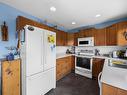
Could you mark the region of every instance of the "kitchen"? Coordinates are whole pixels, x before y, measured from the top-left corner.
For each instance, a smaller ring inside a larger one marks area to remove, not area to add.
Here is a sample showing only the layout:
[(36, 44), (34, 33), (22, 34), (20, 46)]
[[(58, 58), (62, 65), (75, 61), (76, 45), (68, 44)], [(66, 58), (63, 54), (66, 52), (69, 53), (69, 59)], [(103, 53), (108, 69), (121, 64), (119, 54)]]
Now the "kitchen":
[[(56, 2), (58, 1), (38, 1), (38, 6), (45, 4), (50, 4), (48, 5), (52, 7), (44, 7), (50, 12), (42, 15), (41, 11), (36, 14), (38, 7), (32, 7), (32, 4), (36, 4), (36, 1), (31, 2), (19, 1), (11, 1), (7, 0), (5, 1), (1, 1), (0, 6), (1, 7), (0, 11), (1, 17), (0, 21), (2, 34), (0, 38), (1, 54), (0, 53), (1, 65), (2, 70), (1, 75), (2, 80), (1, 83), (1, 95), (59, 95), (127, 95), (127, 85), (126, 87), (127, 79), (126, 75), (127, 71), (127, 31), (127, 22), (126, 9), (125, 11), (127, 2), (123, 0), (110, 5), (115, 9), (118, 9), (118, 13), (122, 17), (116, 17), (119, 16), (115, 14), (111, 14), (115, 16), (113, 19), (105, 19), (103, 13), (99, 14), (90, 10), (88, 14), (89, 18), (85, 17), (85, 10), (83, 19), (79, 20), (82, 24), (75, 20), (82, 18), (82, 17), (79, 11), (79, 18), (74, 20), (73, 16), (74, 11), (69, 8), (69, 3), (71, 2), (66, 3), (66, 1)], [(68, 19), (67, 19), (65, 14), (60, 13), (66, 17), (62, 19), (58, 17), (62, 15), (54, 14), (61, 11), (58, 10), (60, 7), (56, 5), (58, 8), (54, 8), (55, 4), (67, 5), (64, 10), (69, 9), (72, 17), (69, 18), (69, 12), (68, 15)], [(79, 5), (83, 7), (85, 3), (88, 8), (87, 3), (91, 5), (91, 2), (87, 0), (83, 1), (82, 0), (78, 1), (73, 1), (72, 7)], [(24, 6), (22, 9), (22, 4), (30, 2), (31, 7)], [(108, 1), (103, 0), (103, 2), (100, 1), (101, 4), (106, 5), (102, 2), (108, 3)], [(99, 3), (97, 3), (90, 9), (94, 10), (94, 8)], [(5, 31), (9, 35), (3, 35)], [(109, 13), (106, 9), (104, 13)], [(38, 15), (44, 16), (45, 17), (38, 17)], [(43, 31), (45, 33), (40, 33), (39, 31)], [(119, 13), (121, 9), (123, 13)], [(13, 54), (8, 52), (16, 52)], [(50, 69), (51, 73), (47, 73)], [(68, 20), (71, 24), (72, 25), (68, 24)], [(91, 17), (94, 13), (93, 19)], [(4, 25), (6, 28), (2, 29)], [(57, 20), (60, 24), (56, 23)], [(9, 65), (9, 62), (13, 64)], [(82, 10), (80, 7), (78, 9)], [(34, 81), (34, 76), (36, 77)], [(51, 5), (54, 4), (54, 6)]]

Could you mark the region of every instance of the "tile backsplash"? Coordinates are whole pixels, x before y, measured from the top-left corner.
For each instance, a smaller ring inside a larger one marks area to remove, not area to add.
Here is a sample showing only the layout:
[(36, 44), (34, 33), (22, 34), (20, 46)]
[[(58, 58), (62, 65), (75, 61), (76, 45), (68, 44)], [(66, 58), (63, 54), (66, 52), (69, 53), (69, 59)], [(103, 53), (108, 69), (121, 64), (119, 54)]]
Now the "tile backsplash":
[(66, 53), (66, 50), (70, 47), (66, 46), (57, 46), (56, 48), (56, 52), (57, 54)]
[[(108, 54), (110, 52), (117, 50), (125, 50), (127, 47), (126, 45), (125, 47), (119, 46), (101, 46), (87, 47), (79, 47), (77, 46), (75, 50), (76, 50), (76, 52), (80, 51), (81, 50), (93, 50), (97, 49), (100, 50), (100, 54)], [(66, 51), (69, 47), (70, 49), (70, 46), (57, 46), (56, 50), (58, 51), (56, 51), (58, 55), (58, 53), (66, 53)]]
[(93, 50), (97, 49), (100, 50), (100, 54), (108, 54), (113, 51), (118, 50), (125, 50), (126, 48), (127, 47), (117, 46), (96, 46), (92, 47), (76, 47), (76, 52), (78, 52), (80, 50)]

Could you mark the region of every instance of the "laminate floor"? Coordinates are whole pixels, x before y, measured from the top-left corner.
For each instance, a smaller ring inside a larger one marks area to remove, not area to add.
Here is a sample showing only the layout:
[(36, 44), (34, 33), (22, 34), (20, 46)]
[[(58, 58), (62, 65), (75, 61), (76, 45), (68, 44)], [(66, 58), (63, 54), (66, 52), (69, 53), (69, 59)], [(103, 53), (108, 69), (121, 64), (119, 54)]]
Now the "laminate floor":
[(48, 93), (45, 95), (99, 95), (99, 89), (97, 81), (81, 76), (74, 73), (71, 73), (62, 79), (58, 81), (57, 80), (57, 85), (56, 89), (52, 90)]

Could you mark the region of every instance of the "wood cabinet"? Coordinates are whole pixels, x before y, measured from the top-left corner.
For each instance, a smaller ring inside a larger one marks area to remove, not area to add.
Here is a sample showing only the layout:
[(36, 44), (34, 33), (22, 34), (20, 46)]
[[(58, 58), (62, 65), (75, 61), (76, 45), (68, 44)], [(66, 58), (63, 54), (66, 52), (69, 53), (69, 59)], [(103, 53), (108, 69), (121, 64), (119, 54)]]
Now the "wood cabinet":
[(78, 32), (76, 33), (74, 33), (74, 40), (75, 46), (78, 46)]
[(60, 58), (56, 60), (56, 79), (58, 80), (62, 78), (67, 75), (67, 74), (71, 72), (71, 70), (75, 69), (74, 68), (74, 64), (73, 66), (74, 62), (73, 64), (74, 60), (72, 59), (75, 57), (70, 56), (68, 57)]
[(73, 33), (67, 33), (67, 45), (70, 46), (74, 46), (75, 44), (75, 34)]
[(106, 84), (104, 83), (102, 83), (102, 95), (127, 95), (127, 91), (125, 90), (120, 89)]
[(109, 46), (117, 45), (117, 39), (118, 29), (118, 25), (116, 24), (114, 24), (106, 28), (106, 45)]
[[(115, 46), (113, 45), (123, 46), (127, 45), (127, 21), (123, 21), (125, 22), (120, 22), (112, 25), (108, 27), (100, 29), (93, 29), (95, 28), (81, 30), (81, 31), (76, 34), (77, 36), (77, 38), (88, 37), (94, 37), (95, 46)], [(126, 38), (125, 36), (126, 34)]]
[(127, 91), (120, 89), (118, 89), (117, 95), (127, 95)]
[(95, 36), (95, 32), (93, 28), (89, 28), (91, 29), (82, 30), (83, 34), (84, 34), (83, 37), (94, 37)]
[(92, 78), (97, 80), (98, 78), (99, 73), (101, 72), (103, 68), (104, 62), (105, 59), (95, 58), (93, 58), (92, 72)]
[(56, 45), (59, 46), (66, 46), (67, 44), (67, 33), (62, 31), (56, 31)]
[[(78, 38), (87, 37), (94, 37), (95, 45), (96, 46), (108, 46), (117, 45), (122, 46), (127, 45), (127, 21), (122, 22), (114, 24), (108, 27), (101, 29), (96, 29), (92, 28), (88, 29), (80, 30), (80, 32), (74, 33), (67, 33), (63, 31), (56, 29), (52, 27), (50, 27), (41, 23), (39, 23), (30, 19), (20, 16), (18, 16), (16, 20), (17, 24), (16, 22), (16, 31), (17, 29), (19, 36), (20, 34), (19, 30), (20, 30), (26, 25), (30, 25), (45, 29), (56, 32), (56, 45), (59, 46), (63, 46), (70, 45), (68, 46), (78, 45)], [(125, 35), (126, 33), (126, 37), (125, 39)]]
[(95, 46), (105, 46), (106, 44), (106, 29), (105, 28), (103, 29), (94, 29), (94, 38)]
[(19, 74), (21, 74), (20, 70), (21, 72), (20, 66), (21, 62), (20, 64), (20, 60), (16, 60), (12, 61), (3, 61), (2, 64), (2, 95), (20, 95), (21, 91), (21, 83), (20, 85), (21, 81), (21, 75)]
[(117, 88), (114, 87), (106, 84), (102, 84), (102, 95), (117, 95)]
[(67, 33), (63, 31), (56, 29), (52, 27), (50, 27), (48, 26), (33, 20), (20, 16), (18, 16), (16, 20), (16, 29), (19, 35), (19, 39), (20, 38), (20, 34), (19, 30), (20, 30), (26, 25), (30, 25), (41, 28), (51, 31), (56, 32), (56, 45), (59, 46), (65, 46), (67, 42)]
[(71, 70), (75, 70), (75, 56), (71, 56)]
[[(118, 31), (117, 40), (117, 44), (121, 46), (127, 45), (127, 21), (122, 22), (118, 23)], [(125, 36), (126, 34), (126, 38)]]

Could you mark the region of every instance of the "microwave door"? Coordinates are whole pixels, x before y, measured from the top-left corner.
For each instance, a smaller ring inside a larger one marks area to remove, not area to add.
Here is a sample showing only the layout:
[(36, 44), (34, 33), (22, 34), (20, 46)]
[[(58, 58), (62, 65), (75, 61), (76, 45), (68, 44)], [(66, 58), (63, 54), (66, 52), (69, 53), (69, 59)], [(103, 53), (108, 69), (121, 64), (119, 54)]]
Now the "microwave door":
[(90, 42), (88, 41), (79, 41), (79, 46), (89, 46)]

